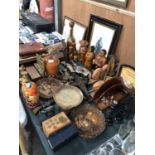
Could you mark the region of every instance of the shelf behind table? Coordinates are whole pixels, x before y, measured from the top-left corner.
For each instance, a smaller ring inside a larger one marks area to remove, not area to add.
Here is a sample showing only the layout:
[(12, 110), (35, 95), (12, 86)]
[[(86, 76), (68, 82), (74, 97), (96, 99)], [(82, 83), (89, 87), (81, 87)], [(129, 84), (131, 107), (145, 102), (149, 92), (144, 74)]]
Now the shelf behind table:
[(20, 90), (20, 96), (25, 109), (28, 115), (28, 117), (32, 123), (37, 134), (46, 153), (46, 155), (64, 155), (64, 151), (66, 155), (83, 155), (89, 152), (97, 147), (102, 144), (113, 136), (117, 131), (119, 127), (119, 124), (115, 124), (112, 126), (108, 126), (104, 132), (100, 135), (97, 137), (93, 139), (84, 139), (78, 136), (77, 137), (73, 139), (58, 150), (55, 152), (51, 149), (48, 143), (47, 139), (44, 134), (42, 129), (41, 124), (37, 115), (34, 115), (34, 114), (31, 109), (28, 108), (27, 109), (25, 100), (22, 95), (22, 93)]

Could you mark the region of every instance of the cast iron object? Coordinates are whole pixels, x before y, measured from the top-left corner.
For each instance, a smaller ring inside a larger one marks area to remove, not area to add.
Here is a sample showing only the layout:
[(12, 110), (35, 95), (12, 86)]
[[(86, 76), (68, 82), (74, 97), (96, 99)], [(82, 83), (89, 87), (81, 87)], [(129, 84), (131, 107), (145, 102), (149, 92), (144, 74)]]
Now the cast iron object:
[(113, 125), (114, 121), (116, 123), (120, 123), (125, 119), (129, 118), (130, 116), (134, 115), (135, 111), (134, 108), (135, 110), (134, 106), (135, 107), (134, 101), (134, 97), (133, 97), (129, 95), (123, 99), (119, 104), (115, 105), (112, 104), (112, 106), (104, 111), (105, 117), (105, 119), (108, 126)]
[(74, 82), (77, 87), (82, 91), (86, 100), (90, 103), (94, 102), (93, 101), (93, 99), (89, 94), (86, 87), (85, 83), (84, 83), (82, 78), (80, 78), (80, 76), (76, 73), (72, 73), (72, 75), (74, 78), (75, 82)]
[(82, 74), (78, 73), (76, 73), (72, 65), (68, 63), (61, 63), (67, 70), (71, 77), (74, 77), (71, 79), (74, 79), (70, 82), (72, 82), (72, 85), (76, 86), (82, 91), (84, 95), (84, 99), (86, 99), (89, 103), (91, 102), (92, 104), (93, 100), (93, 99), (89, 94), (86, 87), (86, 81), (88, 81), (88, 77)]

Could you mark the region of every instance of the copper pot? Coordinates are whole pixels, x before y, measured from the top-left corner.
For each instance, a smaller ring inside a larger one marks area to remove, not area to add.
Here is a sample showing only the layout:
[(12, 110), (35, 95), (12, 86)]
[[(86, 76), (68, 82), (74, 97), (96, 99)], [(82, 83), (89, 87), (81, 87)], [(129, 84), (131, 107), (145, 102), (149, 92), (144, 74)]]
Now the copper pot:
[(55, 76), (58, 72), (60, 61), (59, 59), (52, 55), (49, 55), (44, 58), (45, 68), (48, 75)]

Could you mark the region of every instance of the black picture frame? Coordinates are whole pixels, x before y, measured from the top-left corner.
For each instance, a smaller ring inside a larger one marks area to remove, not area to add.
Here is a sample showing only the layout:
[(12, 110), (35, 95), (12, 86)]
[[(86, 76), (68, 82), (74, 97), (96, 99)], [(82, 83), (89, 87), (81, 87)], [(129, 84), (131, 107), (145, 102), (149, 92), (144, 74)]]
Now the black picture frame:
[[(89, 46), (95, 46), (96, 49), (96, 47), (93, 42), (95, 39), (93, 38), (97, 33), (99, 34), (101, 39), (101, 35), (108, 35), (104, 37), (104, 42), (106, 42), (105, 45), (107, 47), (102, 46), (101, 49), (105, 49), (107, 52), (106, 58), (107, 57), (108, 59), (110, 55), (114, 54), (115, 51), (118, 43), (121, 32), (123, 25), (120, 24), (113, 21), (111, 21), (107, 19), (96, 16), (91, 14), (90, 17), (88, 32), (87, 31), (86, 39), (89, 43)], [(95, 25), (101, 28), (101, 30), (97, 29), (98, 30), (94, 30)], [(107, 40), (105, 39), (106, 37), (107, 39)], [(94, 53), (97, 54), (97, 52)], [(93, 41), (91, 40), (93, 39)]]

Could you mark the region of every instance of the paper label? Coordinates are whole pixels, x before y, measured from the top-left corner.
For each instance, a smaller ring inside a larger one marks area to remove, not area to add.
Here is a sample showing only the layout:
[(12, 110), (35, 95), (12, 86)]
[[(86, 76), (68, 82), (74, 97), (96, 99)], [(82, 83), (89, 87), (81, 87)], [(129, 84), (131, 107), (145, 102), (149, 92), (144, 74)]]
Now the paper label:
[(49, 8), (45, 8), (45, 12), (49, 12), (55, 9), (53, 8), (55, 7), (47, 7)]
[(54, 63), (54, 60), (48, 60), (49, 63)]

